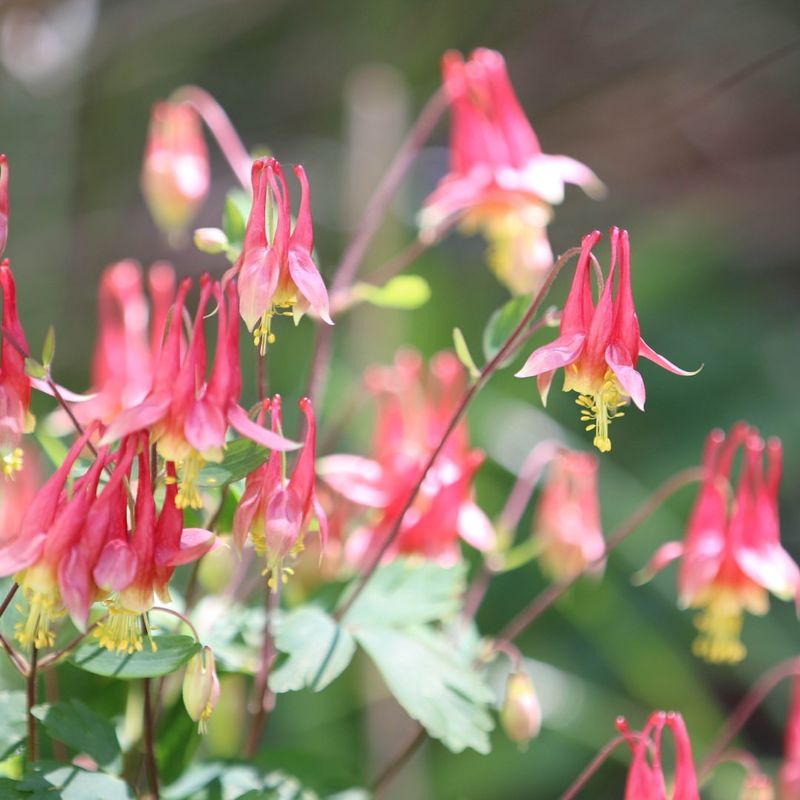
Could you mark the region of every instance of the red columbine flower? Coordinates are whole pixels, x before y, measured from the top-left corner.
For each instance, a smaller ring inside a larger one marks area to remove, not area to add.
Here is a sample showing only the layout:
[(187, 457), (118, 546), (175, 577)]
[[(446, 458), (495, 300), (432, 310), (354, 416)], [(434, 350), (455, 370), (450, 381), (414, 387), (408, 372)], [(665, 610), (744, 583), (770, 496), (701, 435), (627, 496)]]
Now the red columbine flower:
[(7, 244), (9, 217), (9, 176), (8, 159), (5, 154), (0, 154), (0, 255), (1, 257)]
[(451, 170), (424, 204), (420, 218), (422, 238), (434, 239), (451, 223), (461, 221), (467, 230), (480, 230), (491, 243), (490, 261), (498, 276), (516, 294), (535, 290), (543, 273), (553, 262), (545, 228), (552, 216), (552, 205), (563, 202), (565, 183), (577, 184), (596, 197), (604, 193), (603, 185), (588, 167), (568, 157), (545, 155), (511, 85), (503, 56), (492, 50), (478, 48), (464, 64), (461, 53), (450, 51), (445, 54), (442, 65), (444, 86), (451, 108)]
[[(534, 538), (538, 543), (542, 568), (553, 580), (562, 580), (583, 572), (588, 565), (602, 557), (605, 549), (601, 526), (597, 482), (599, 459), (589, 454), (565, 450), (556, 453), (550, 466), (549, 475), (542, 491), (534, 522)], [(602, 562), (596, 571), (603, 572)]]
[(141, 188), (150, 211), (158, 226), (169, 235), (181, 234), (190, 223), (208, 193), (210, 178), (209, 156), (202, 132), (201, 121), (196, 111), (189, 105), (164, 101), (155, 104), (152, 109), (141, 177)]
[(795, 678), (792, 691), (792, 697), (788, 715), (785, 733), (784, 758), (781, 766), (779, 779), (781, 800), (800, 800), (800, 678)]
[[(326, 322), (331, 324), (327, 290), (313, 259), (313, 226), (311, 214), (309, 184), (303, 167), (298, 165), (293, 168), (301, 187), (301, 200), (294, 229), (291, 233), (291, 207), (289, 191), (282, 167), (275, 158), (262, 158), (252, 164), (253, 202), (248, 220), (241, 255), (232, 269), (237, 272), (241, 315), (263, 353), (267, 344), (275, 340), (271, 330), (272, 317), (276, 314), (300, 316), (311, 308)], [(268, 235), (266, 221), (268, 201), (276, 214), (274, 232)]]
[[(149, 430), (164, 460), (180, 463), (180, 488), (175, 499), (179, 508), (189, 507), (198, 508), (203, 504), (195, 482), (205, 461), (222, 461), (228, 424), (244, 436), (266, 447), (282, 451), (294, 449), (296, 444), (254, 423), (238, 404), (241, 387), (238, 346), (238, 323), (235, 289), (231, 283), (224, 291), (206, 275), (201, 282), (201, 293), (189, 346), (182, 347), (181, 327), (184, 302), (191, 282), (185, 279), (180, 286), (153, 380), (153, 386), (147, 397), (138, 405), (124, 411), (112, 422), (102, 441), (109, 442), (138, 431)], [(205, 312), (212, 295), (217, 304), (218, 332), (216, 354), (210, 377), (206, 380), (206, 347), (204, 327)]]
[[(670, 542), (658, 550), (644, 572), (647, 578), (675, 559), (681, 558), (678, 579), (679, 602), (683, 606), (703, 609), (696, 621), (700, 634), (693, 647), (696, 654), (712, 662), (737, 662), (745, 656), (746, 650), (740, 639), (743, 611), (763, 615), (769, 608), (768, 592), (782, 598), (800, 600), (800, 570), (780, 544), (778, 494), (782, 465), (782, 449), (779, 439), (762, 440), (755, 428), (739, 422), (727, 439), (721, 430), (712, 431), (706, 442), (703, 464), (706, 474), (689, 521), (684, 542)], [(732, 468), (735, 455), (741, 447), (743, 451), (738, 487), (731, 498)], [(765, 474), (765, 454), (768, 466)]]
[[(430, 454), (442, 438), (467, 384), (465, 371), (454, 354), (446, 351), (433, 358), (428, 379), (423, 379), (421, 357), (413, 351), (402, 351), (396, 358), (394, 368), (373, 368), (367, 372), (367, 385), (378, 401), (377, 420), (374, 438), (374, 460), (352, 455), (335, 455), (320, 460), (320, 474), (331, 487), (357, 506), (376, 510), (377, 517), (354, 532), (347, 541), (346, 552), (350, 562), (361, 563), (368, 559), (390, 533)], [(415, 553), (445, 563), (452, 563), (460, 558), (459, 537), (480, 550), (488, 550), (494, 545), (495, 535), (489, 520), (473, 499), (472, 480), (484, 457), (480, 451), (470, 449), (466, 425), (462, 423), (454, 431), (428, 474), (412, 507), (404, 516), (401, 530), (390, 555)]]
[[(623, 718), (617, 719), (617, 727), (626, 737), (633, 756), (626, 783), (625, 800), (699, 800), (698, 786), (689, 737), (682, 717), (679, 713), (659, 711), (651, 716), (642, 732), (634, 735)], [(662, 735), (665, 728), (671, 730), (675, 744), (675, 770), (671, 793), (667, 793), (661, 758)]]
[[(643, 357), (676, 374), (692, 375), (697, 373), (684, 371), (651, 349), (640, 336), (639, 325), (632, 294), (629, 236), (615, 227), (610, 229), (611, 265), (596, 307), (593, 301), (589, 265), (591, 250), (601, 237), (600, 231), (595, 231), (584, 237), (571, 289), (563, 309), (559, 337), (551, 343), (535, 350), (516, 377), (537, 376), (538, 386), (544, 405), (556, 370), (564, 367), (564, 391), (575, 390), (579, 395), (577, 402), (582, 408), (582, 421), (587, 422), (586, 430), (594, 431), (594, 445), (602, 452), (610, 451), (609, 424), (622, 413), (618, 409), (632, 401), (641, 411), (645, 408), (645, 383), (636, 368), (639, 357)], [(618, 254), (619, 258), (619, 276), (617, 292), (613, 295)]]
[(30, 411), (31, 381), (25, 371), (25, 359), (19, 348), (27, 351), (27, 341), (18, 315), (15, 284), (8, 260), (4, 260), (0, 265), (0, 284), (3, 296), (2, 324), (3, 334), (0, 358), (0, 468), (7, 478), (22, 468), (23, 451), (19, 446), (23, 434), (33, 431), (35, 421)]
[[(274, 451), (267, 462), (247, 477), (245, 489), (233, 521), (233, 534), (236, 545), (241, 551), (249, 534), (257, 553), (266, 559), (265, 574), (269, 574), (269, 586), (274, 590), (294, 571), (283, 565), (286, 559), (299, 553), (304, 547), (303, 538), (313, 517), (317, 517), (323, 548), (327, 537), (327, 519), (316, 497), (315, 481), (316, 423), (310, 400), (304, 397), (298, 404), (306, 419), (306, 434), (304, 446), (292, 475), (287, 480), (283, 458)], [(270, 409), (273, 431), (277, 434), (282, 430), (281, 397), (276, 395), (264, 403), (261, 414)]]

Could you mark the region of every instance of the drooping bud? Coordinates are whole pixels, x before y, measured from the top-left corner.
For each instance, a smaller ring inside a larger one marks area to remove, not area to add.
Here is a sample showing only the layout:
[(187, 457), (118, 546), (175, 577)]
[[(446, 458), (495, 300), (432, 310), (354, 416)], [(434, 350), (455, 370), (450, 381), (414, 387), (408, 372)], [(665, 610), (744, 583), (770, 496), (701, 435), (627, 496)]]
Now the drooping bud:
[(157, 225), (168, 235), (179, 235), (187, 228), (207, 194), (210, 180), (209, 158), (198, 115), (191, 106), (164, 101), (155, 104), (152, 110), (141, 178), (141, 188), (150, 211)]
[(740, 800), (775, 800), (775, 794), (773, 784), (771, 780), (767, 775), (757, 772), (748, 773), (743, 784)]
[(207, 722), (213, 712), (219, 698), (220, 686), (215, 667), (215, 661), (212, 649), (205, 645), (202, 650), (190, 659), (187, 665), (184, 677), (182, 693), (185, 707), (191, 719), (198, 723), (198, 729), (201, 734), (207, 733)]
[(208, 227), (206, 228), (199, 228), (195, 230), (193, 239), (194, 243), (198, 250), (205, 253), (214, 255), (224, 252), (229, 245), (229, 241), (225, 233), (220, 228)]
[(529, 675), (523, 672), (512, 672), (509, 677), (506, 686), (505, 695), (500, 715), (501, 723), (506, 734), (510, 740), (518, 743), (522, 747), (526, 747), (529, 741), (539, 735), (541, 727), (541, 707), (532, 681)]

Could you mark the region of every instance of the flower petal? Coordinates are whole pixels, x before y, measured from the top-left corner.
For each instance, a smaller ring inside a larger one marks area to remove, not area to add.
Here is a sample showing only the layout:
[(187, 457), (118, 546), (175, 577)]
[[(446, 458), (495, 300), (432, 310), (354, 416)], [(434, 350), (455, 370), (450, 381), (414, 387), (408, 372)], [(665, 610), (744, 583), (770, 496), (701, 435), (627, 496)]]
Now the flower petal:
[(311, 307), (318, 313), (321, 319), (330, 325), (334, 324), (329, 313), (329, 301), (327, 289), (321, 276), (309, 253), (301, 249), (293, 248), (289, 251), (288, 261), (290, 274), (300, 293), (308, 302)]
[(156, 551), (156, 563), (165, 566), (179, 566), (195, 561), (209, 551), (215, 543), (216, 537), (212, 531), (200, 528), (184, 528), (181, 535), (180, 546), (178, 550), (170, 552), (158, 549)]
[(241, 435), (272, 450), (285, 451), (297, 450), (302, 445), (273, 432), (268, 430), (257, 424), (250, 419), (244, 409), (234, 404), (229, 407), (227, 416), (229, 424)]
[(496, 535), (493, 527), (487, 515), (473, 502), (463, 502), (459, 508), (457, 525), (460, 538), (478, 550), (485, 552), (490, 550), (496, 545)]
[(683, 370), (661, 355), (657, 353), (640, 338), (638, 355), (651, 361), (661, 367), (675, 374), (683, 376), (693, 376), (699, 373), (702, 369), (703, 365), (692, 371)]
[(552, 342), (539, 348), (533, 352), (524, 365), (515, 375), (521, 378), (535, 376), (567, 366), (577, 360), (585, 343), (586, 334), (577, 332), (560, 336)]
[(606, 362), (613, 371), (621, 386), (640, 410), (644, 412), (646, 393), (644, 382), (640, 373), (633, 367), (631, 355), (620, 345), (611, 345), (606, 349), (605, 358)]
[(384, 480), (383, 468), (378, 462), (355, 455), (341, 454), (322, 457), (317, 463), (317, 471), (320, 477), (334, 490), (350, 501), (359, 505), (372, 508), (385, 508), (391, 500), (391, 491), (382, 484)]
[(102, 438), (100, 444), (105, 445), (110, 444), (123, 437), (135, 432), (148, 429), (165, 416), (170, 403), (169, 394), (151, 396), (135, 407), (125, 410), (111, 423)]

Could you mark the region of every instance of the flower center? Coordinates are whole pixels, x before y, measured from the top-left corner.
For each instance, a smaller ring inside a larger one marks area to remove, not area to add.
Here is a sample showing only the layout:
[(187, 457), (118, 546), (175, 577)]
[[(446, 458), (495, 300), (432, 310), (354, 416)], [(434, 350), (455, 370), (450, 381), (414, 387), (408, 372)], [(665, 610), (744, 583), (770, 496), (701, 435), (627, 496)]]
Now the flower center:
[[(52, 628), (52, 623), (65, 616), (66, 612), (62, 604), (58, 590), (46, 591), (24, 587), (24, 595), (28, 605), (28, 610), (25, 622), (15, 624), (15, 638), (24, 648), (33, 645), (37, 648), (52, 647), (55, 643), (56, 636)], [(23, 606), (18, 605), (17, 610), (24, 614), (25, 610)]]
[(202, 498), (196, 484), (201, 470), (205, 463), (203, 458), (197, 451), (192, 450), (187, 457), (178, 463), (178, 482), (179, 486), (175, 501), (176, 507), (180, 509), (190, 508), (199, 510), (203, 505)]
[(601, 452), (609, 452), (611, 448), (611, 442), (609, 436), (609, 428), (612, 421), (625, 415), (619, 411), (619, 407), (628, 403), (629, 398), (622, 388), (613, 372), (609, 370), (605, 374), (601, 389), (593, 395), (589, 394), (580, 394), (576, 401), (581, 408), (581, 421), (587, 423), (585, 430), (595, 432), (593, 444)]
[(747, 650), (740, 639), (743, 622), (742, 608), (730, 592), (718, 591), (712, 593), (701, 613), (697, 615), (694, 621), (699, 633), (692, 648), (694, 654), (711, 663), (737, 663), (744, 659)]
[(99, 623), (93, 634), (101, 646), (112, 652), (132, 654), (144, 650), (144, 634), (148, 638), (152, 651), (157, 652), (157, 646), (151, 637), (144, 618), (142, 614), (130, 611), (120, 605), (119, 600), (113, 597), (105, 601), (108, 611), (107, 617)]
[(264, 356), (268, 345), (272, 344), (276, 341), (276, 337), (271, 328), (272, 319), (275, 315), (293, 317), (293, 307), (297, 301), (295, 296), (288, 296), (275, 302), (274, 302), (271, 308), (264, 312), (259, 323), (253, 330), (254, 345), (259, 347), (260, 355)]
[(4, 454), (0, 462), (0, 466), (3, 474), (7, 479), (13, 479), (16, 473), (21, 471), (23, 466), (23, 458), (24, 456), (22, 448), (16, 448)]

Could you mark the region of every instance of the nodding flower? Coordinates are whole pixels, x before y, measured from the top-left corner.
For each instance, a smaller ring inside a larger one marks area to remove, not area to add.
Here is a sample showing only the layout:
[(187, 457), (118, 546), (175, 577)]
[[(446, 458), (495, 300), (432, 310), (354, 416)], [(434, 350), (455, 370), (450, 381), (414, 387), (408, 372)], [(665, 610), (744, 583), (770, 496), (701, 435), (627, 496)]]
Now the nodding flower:
[(288, 315), (298, 318), (310, 308), (328, 324), (333, 324), (329, 314), (329, 303), (327, 290), (313, 259), (313, 223), (311, 213), (309, 183), (303, 167), (298, 165), (293, 168), (301, 188), (301, 199), (294, 228), (291, 232), (291, 206), (289, 190), (281, 164), (275, 158), (261, 158), (253, 163), (251, 172), (253, 199), (241, 253), (232, 270), (237, 273), (240, 313), (248, 329), (253, 333), (255, 342), (263, 354), (268, 343), (273, 343), (272, 318), (276, 315)]
[[(800, 602), (800, 569), (780, 544), (778, 496), (782, 465), (782, 448), (779, 439), (763, 440), (755, 428), (739, 422), (727, 438), (722, 430), (713, 430), (707, 439), (703, 460), (705, 475), (682, 542), (670, 542), (659, 548), (643, 572), (646, 579), (674, 560), (679, 559), (678, 584), (679, 601), (682, 606), (702, 609), (695, 622), (700, 634), (693, 645), (695, 654), (711, 662), (739, 662), (747, 653), (740, 639), (744, 611), (760, 615), (767, 613), (770, 592), (781, 598)], [(733, 489), (733, 462), (740, 448), (742, 454), (738, 485)]]
[(150, 212), (158, 226), (168, 235), (175, 236), (182, 234), (194, 218), (208, 192), (210, 180), (209, 158), (199, 115), (190, 105), (165, 101), (155, 103), (152, 109), (141, 175), (141, 188)]
[[(345, 548), (346, 559), (358, 566), (367, 563), (393, 529), (431, 454), (445, 433), (466, 387), (466, 372), (454, 353), (445, 351), (433, 357), (427, 376), (423, 371), (423, 361), (416, 351), (404, 350), (397, 354), (393, 367), (372, 367), (366, 374), (367, 387), (376, 399), (377, 411), (372, 458), (346, 454), (327, 456), (318, 465), (321, 476), (328, 486), (353, 504), (360, 523), (363, 508), (373, 512), (349, 534)], [(452, 564), (461, 558), (459, 538), (482, 551), (492, 550), (496, 537), (490, 521), (474, 501), (473, 479), (483, 459), (483, 452), (470, 448), (467, 425), (462, 422), (454, 430), (426, 476), (412, 506), (403, 517), (399, 533), (386, 558), (414, 554), (445, 564)]]
[[(287, 478), (284, 459), (274, 450), (267, 462), (247, 477), (244, 492), (233, 521), (233, 534), (236, 545), (241, 551), (249, 535), (257, 553), (266, 559), (264, 574), (269, 576), (268, 583), (273, 591), (293, 573), (292, 568), (284, 565), (287, 559), (300, 553), (304, 547), (304, 537), (313, 518), (317, 518), (323, 550), (327, 539), (327, 518), (316, 496), (316, 423), (310, 399), (304, 397), (298, 404), (306, 419), (305, 442), (292, 475)], [(270, 412), (273, 432), (280, 433), (282, 424), (281, 397), (277, 395), (263, 404), (261, 417), (268, 408)]]
[(25, 334), (18, 316), (15, 281), (8, 260), (0, 262), (0, 283), (3, 299), (2, 324), (2, 344), (0, 348), (0, 469), (5, 477), (11, 477), (22, 469), (23, 453), (20, 443), (24, 433), (30, 433), (35, 425), (35, 420), (29, 409), (32, 383), (25, 370), (25, 358), (23, 354), (28, 348)]
[[(199, 473), (206, 461), (222, 461), (228, 425), (242, 435), (268, 448), (282, 451), (294, 449), (299, 446), (275, 432), (267, 430), (252, 421), (238, 403), (241, 387), (238, 345), (238, 320), (235, 287), (230, 283), (225, 290), (207, 276), (203, 276), (199, 301), (189, 344), (183, 347), (181, 327), (185, 299), (190, 286), (188, 279), (181, 282), (155, 370), (152, 389), (139, 404), (121, 412), (111, 424), (102, 439), (105, 444), (138, 431), (149, 430), (164, 460), (177, 462), (179, 485), (176, 501), (179, 508), (203, 506), (197, 484)], [(218, 337), (215, 357), (210, 376), (206, 377), (207, 360), (204, 321), (207, 307), (212, 296), (217, 304)]]
[(7, 245), (9, 218), (9, 174), (8, 159), (5, 154), (0, 154), (0, 255), (1, 257)]
[[(671, 372), (685, 376), (696, 374), (679, 368), (650, 348), (641, 337), (632, 293), (630, 248), (628, 232), (614, 227), (610, 229), (611, 264), (596, 306), (593, 300), (589, 265), (592, 249), (602, 236), (598, 230), (584, 237), (572, 285), (562, 312), (559, 338), (535, 350), (516, 377), (537, 377), (538, 388), (544, 405), (556, 370), (564, 368), (564, 391), (576, 391), (579, 396), (576, 402), (581, 408), (581, 420), (586, 423), (586, 431), (593, 431), (593, 444), (602, 452), (610, 451), (609, 425), (624, 414), (619, 410), (631, 401), (643, 412), (646, 393), (643, 379), (636, 367), (640, 356)], [(619, 258), (619, 278), (615, 279)], [(614, 282), (619, 285), (614, 295)]]
[(182, 689), (183, 701), (188, 714), (192, 720), (198, 723), (198, 729), (201, 734), (207, 733), (207, 724), (219, 699), (220, 687), (215, 665), (215, 661), (212, 649), (206, 646), (189, 660), (185, 672)]
[(459, 52), (447, 51), (442, 60), (443, 82), (451, 112), (450, 171), (426, 200), (420, 215), (421, 239), (434, 240), (451, 224), (459, 221), (467, 232), (480, 231), (490, 243), (489, 260), (498, 277), (512, 292), (522, 294), (536, 290), (545, 272), (554, 262), (545, 227), (553, 216), (552, 206), (563, 202), (565, 183), (577, 184), (593, 197), (604, 195), (604, 186), (588, 167), (568, 156), (545, 155), (511, 85), (503, 56), (495, 51), (482, 48), (474, 51), (466, 63)]
[[(632, 759), (627, 778), (624, 800), (700, 800), (698, 785), (689, 736), (683, 718), (679, 713), (659, 711), (653, 713), (642, 731), (637, 734), (631, 731), (626, 721), (620, 717), (617, 721), (617, 727), (626, 738), (632, 753)], [(665, 728), (672, 732), (675, 744), (675, 766), (671, 792), (667, 792), (666, 783), (661, 760), (662, 736)]]

